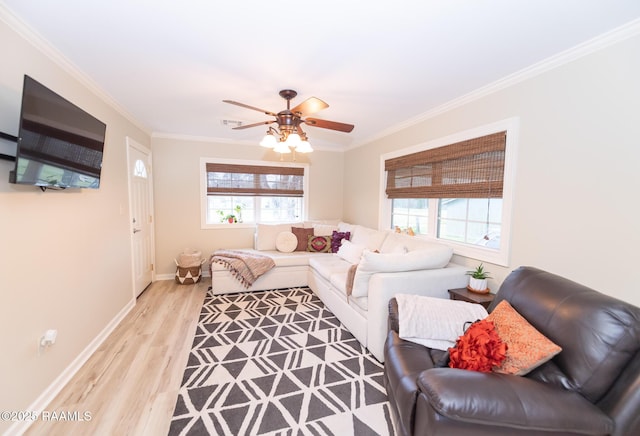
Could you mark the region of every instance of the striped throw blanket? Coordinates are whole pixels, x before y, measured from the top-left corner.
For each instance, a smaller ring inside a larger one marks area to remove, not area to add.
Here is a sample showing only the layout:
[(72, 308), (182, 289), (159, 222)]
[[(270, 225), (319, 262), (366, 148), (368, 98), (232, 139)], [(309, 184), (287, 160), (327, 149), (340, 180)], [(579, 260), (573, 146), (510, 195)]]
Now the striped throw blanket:
[(268, 271), (275, 266), (274, 260), (267, 256), (251, 252), (232, 250), (217, 250), (212, 255), (210, 260), (211, 264), (216, 263), (221, 264), (231, 272), (236, 279), (240, 281), (245, 288), (249, 288), (260, 276)]

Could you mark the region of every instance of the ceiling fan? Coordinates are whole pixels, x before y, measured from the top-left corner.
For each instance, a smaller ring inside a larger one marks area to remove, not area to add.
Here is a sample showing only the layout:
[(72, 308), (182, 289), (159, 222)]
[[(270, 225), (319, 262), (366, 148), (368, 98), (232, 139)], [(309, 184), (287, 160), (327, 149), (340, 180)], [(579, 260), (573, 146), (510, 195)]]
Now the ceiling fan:
[(297, 96), (297, 92), (289, 89), (279, 91), (279, 95), (287, 101), (287, 109), (276, 113), (231, 100), (223, 100), (223, 102), (258, 111), (274, 117), (275, 119), (236, 127), (232, 129), (244, 129), (277, 123), (277, 129), (272, 126), (268, 129), (267, 134), (260, 143), (262, 146), (274, 148), (275, 152), (286, 153), (290, 152), (289, 147), (294, 147), (297, 152), (308, 152), (313, 151), (307, 140), (306, 133), (302, 130), (301, 125), (306, 124), (310, 126), (345, 132), (352, 132), (354, 125), (316, 118), (306, 117), (328, 107), (327, 103), (315, 97), (311, 97), (294, 107), (290, 108), (291, 100)]

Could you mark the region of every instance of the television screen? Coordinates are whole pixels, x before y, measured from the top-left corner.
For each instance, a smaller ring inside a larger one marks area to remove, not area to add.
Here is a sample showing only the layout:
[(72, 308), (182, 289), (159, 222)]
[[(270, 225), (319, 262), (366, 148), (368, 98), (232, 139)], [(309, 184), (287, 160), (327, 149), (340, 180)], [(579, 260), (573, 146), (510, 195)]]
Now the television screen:
[(86, 112), (25, 74), (24, 82), (16, 158), (16, 166), (11, 178), (13, 183), (36, 185), (44, 188), (99, 188), (100, 181), (106, 125)]

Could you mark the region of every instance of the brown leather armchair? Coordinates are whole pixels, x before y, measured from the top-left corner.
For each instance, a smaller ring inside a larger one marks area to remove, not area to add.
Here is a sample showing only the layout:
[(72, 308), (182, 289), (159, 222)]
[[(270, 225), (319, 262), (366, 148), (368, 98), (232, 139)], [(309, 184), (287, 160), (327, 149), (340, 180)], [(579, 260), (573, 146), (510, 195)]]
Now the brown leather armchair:
[(502, 300), (506, 300), (537, 329), (564, 349), (551, 360), (524, 376), (477, 372), (438, 366), (444, 352), (399, 339), (397, 304), (395, 300), (390, 301), (389, 330), (384, 350), (385, 356), (384, 380), (388, 396), (395, 414), (398, 433), (406, 435), (494, 435), (503, 434), (556, 435), (560, 434), (601, 435), (623, 435), (640, 434), (640, 308), (600, 293), (564, 278), (530, 267), (521, 267), (510, 274), (504, 282), (490, 307), (489, 312)]

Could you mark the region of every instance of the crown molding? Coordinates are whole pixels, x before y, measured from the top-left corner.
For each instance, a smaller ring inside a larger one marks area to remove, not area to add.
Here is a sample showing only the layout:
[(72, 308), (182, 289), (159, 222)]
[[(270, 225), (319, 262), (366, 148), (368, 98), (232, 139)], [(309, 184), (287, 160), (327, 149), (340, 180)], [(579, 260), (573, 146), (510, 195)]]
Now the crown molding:
[(148, 135), (151, 135), (151, 129), (138, 120), (107, 93), (103, 90), (86, 74), (51, 44), (38, 32), (14, 14), (5, 4), (0, 1), (0, 20), (35, 48), (88, 89), (92, 93), (119, 113), (125, 118)]
[(588, 40), (573, 47), (532, 65), (450, 101), (424, 113), (388, 128), (365, 140), (346, 148), (345, 151), (355, 149), (374, 141), (398, 132), (435, 117), (527, 80), (586, 56), (633, 37), (640, 35), (640, 19), (636, 19), (626, 24)]

